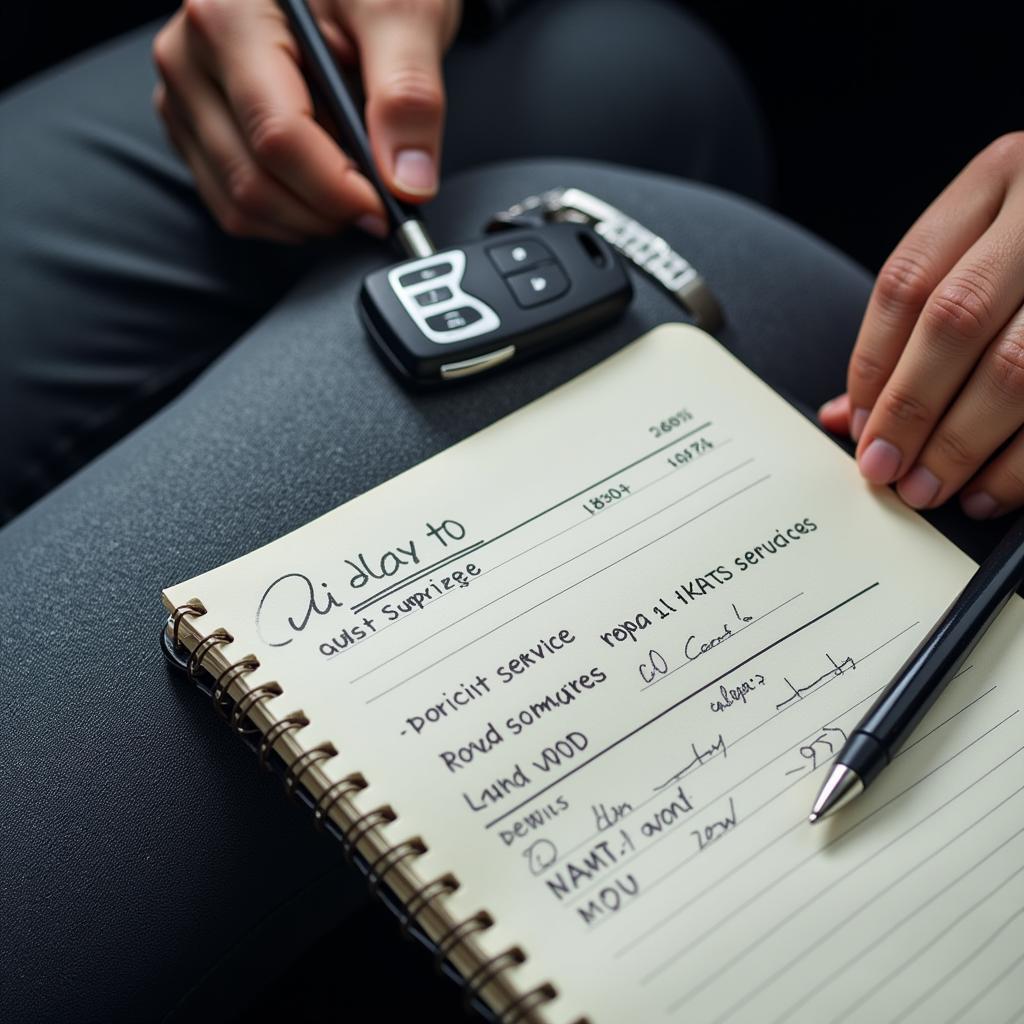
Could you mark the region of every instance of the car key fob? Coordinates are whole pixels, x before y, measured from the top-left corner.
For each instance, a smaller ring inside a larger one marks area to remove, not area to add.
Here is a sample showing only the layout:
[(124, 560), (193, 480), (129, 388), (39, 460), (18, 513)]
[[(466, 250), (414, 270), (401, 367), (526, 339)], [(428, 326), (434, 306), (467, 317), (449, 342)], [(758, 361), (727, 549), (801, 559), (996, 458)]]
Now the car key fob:
[(360, 293), (360, 313), (369, 334), (391, 365), (404, 379), (422, 383), (447, 382), (470, 376), (584, 335), (621, 314), (632, 298), (632, 286), (616, 251), (586, 224), (552, 223), (505, 231), (474, 242), (404, 262), (367, 275)]

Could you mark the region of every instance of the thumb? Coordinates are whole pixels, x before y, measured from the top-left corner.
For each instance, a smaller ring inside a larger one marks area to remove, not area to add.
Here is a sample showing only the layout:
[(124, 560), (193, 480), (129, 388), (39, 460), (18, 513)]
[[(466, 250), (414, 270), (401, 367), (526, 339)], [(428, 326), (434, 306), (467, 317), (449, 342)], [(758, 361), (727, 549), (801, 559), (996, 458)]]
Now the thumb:
[(414, 202), (430, 198), (437, 192), (445, 101), (440, 64), (444, 47), (443, 26), (430, 12), (431, 5), (366, 5), (351, 25), (359, 50), (367, 101), (366, 112), (368, 130), (374, 155), (386, 185), (399, 197)]

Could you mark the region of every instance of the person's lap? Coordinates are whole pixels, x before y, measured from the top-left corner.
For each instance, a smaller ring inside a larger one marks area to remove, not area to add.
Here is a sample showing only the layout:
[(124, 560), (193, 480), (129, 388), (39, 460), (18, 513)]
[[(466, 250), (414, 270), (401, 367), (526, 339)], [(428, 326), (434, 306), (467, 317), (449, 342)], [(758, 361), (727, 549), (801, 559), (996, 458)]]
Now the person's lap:
[[(261, 921), (294, 919), (310, 939), (353, 906), (361, 885), (341, 868), (339, 851), (282, 798), (204, 701), (167, 672), (157, 645), (160, 589), (262, 544), (389, 477), (550, 389), (650, 327), (681, 314), (668, 297), (641, 280), (628, 316), (595, 337), (501, 374), (444, 392), (413, 396), (395, 381), (364, 338), (354, 309), (358, 281), (382, 257), (376, 244), (365, 242), (338, 249), (168, 407), (0, 531), (8, 699), (10, 703), (7, 867), (27, 896), (5, 931), (7, 962), (22, 1019), (66, 1016), (73, 999), (112, 1015), (150, 1015), (179, 1001), (190, 986), (219, 965), (218, 978), (234, 977), (231, 956), (251, 955)], [(730, 319), (722, 340), (771, 383), (808, 398), (842, 380), (844, 339), (852, 337), (868, 288), (867, 276), (840, 256), (766, 213), (718, 192), (642, 173), (550, 160), (498, 166), (456, 177), (433, 210), (432, 223), (441, 243), (473, 235), (492, 210), (531, 191), (563, 183), (577, 184), (629, 209), (686, 252), (714, 284)], [(296, 949), (297, 939), (263, 935), (266, 948)], [(233, 995), (224, 981), (201, 997)]]
[[(157, 409), (266, 312), (315, 263), (324, 265), (261, 326), (272, 364), (255, 391), (230, 365), (250, 365), (245, 337), (225, 370), (213, 367), (205, 414), (195, 419), (187, 397), (0, 531), (4, 682), (10, 700), (9, 793), (4, 809), (8, 877), (18, 879), (4, 915), (5, 1004), (12, 1019), (160, 1017), (175, 1005), (182, 1020), (251, 999), (253, 948), (273, 949), (279, 966), (366, 901), (363, 886), (349, 876), (333, 844), (315, 836), (268, 781), (257, 782), (247, 755), (154, 655), (158, 588), (228, 556), (230, 535), (252, 546), (302, 521), (318, 501), (326, 507), (519, 403), (547, 386), (542, 365), (451, 397), (415, 401), (394, 385), (365, 347), (351, 310), (357, 278), (391, 256), (359, 236), (307, 251), (226, 238), (205, 213), (151, 111), (150, 26), (28, 84), (0, 99), (0, 189), (5, 227), (0, 237), (4, 366), (0, 379), (0, 423), (5, 435), (0, 491), (0, 520), (8, 518)], [(754, 108), (731, 61), (676, 6), (664, 0), (571, 0), (528, 9), (494, 36), (460, 41), (448, 62), (447, 168), (529, 152), (557, 151), (595, 158), (622, 156), (671, 172), (717, 180), (759, 196), (767, 187), (767, 156)], [(497, 169), (470, 186), (472, 197), (454, 180), (432, 218), (441, 236), (475, 235), (488, 212), (546, 178)], [(253, 436), (229, 410), (238, 402), (269, 431)], [(299, 389), (264, 390), (290, 377)], [(202, 451), (219, 437), (228, 449)]]
[[(148, 26), (0, 97), (0, 280), (0, 320), (4, 334), (4, 366), (0, 378), (0, 430), (8, 440), (0, 459), (0, 524), (152, 413), (274, 304), (326, 249), (356, 244), (349, 235), (326, 247), (298, 248), (226, 237), (202, 208), (185, 166), (170, 149), (150, 103), (155, 77), (149, 53), (155, 26)], [(724, 185), (763, 199), (769, 184), (768, 158), (755, 106), (728, 55), (671, 0), (564, 0), (528, 6), (493, 33), (459, 40), (445, 65), (450, 107), (446, 123), (445, 166), (450, 171), (514, 156), (556, 155), (612, 159)]]
[[(253, 760), (201, 698), (169, 673), (158, 650), (159, 589), (252, 549), (388, 478), (561, 383), (657, 323), (681, 317), (672, 300), (642, 279), (628, 316), (599, 335), (503, 373), (444, 392), (413, 395), (399, 385), (372, 351), (356, 319), (355, 296), (361, 276), (389, 257), (376, 243), (354, 238), (319, 256), (315, 267), (179, 397), (0, 532), (0, 608), (4, 608), (3, 673), (9, 710), (5, 869), (17, 883), (18, 904), (4, 915), (5, 992), (9, 1019), (130, 1018), (161, 1016), (176, 1005), (180, 1019), (236, 1002), (258, 972), (263, 979), (364, 900), (362, 888), (330, 839), (317, 835), (269, 778), (258, 778)], [(659, 176), (588, 163), (550, 160), (503, 164), (453, 177), (429, 214), (439, 243), (473, 237), (492, 211), (538, 189), (572, 183), (605, 197), (656, 228), (697, 265), (714, 287), (728, 315), (721, 341), (771, 384), (809, 407), (838, 390), (870, 283), (864, 271), (811, 237), (745, 201)], [(170, 301), (197, 290), (199, 298), (242, 294), (249, 269), (230, 266), (243, 248), (183, 219), (156, 227), (189, 231), (203, 269), (196, 280), (157, 272), (156, 298)], [(252, 322), (260, 311), (225, 301), (220, 326)], [(166, 164), (185, 200), (186, 179)]]

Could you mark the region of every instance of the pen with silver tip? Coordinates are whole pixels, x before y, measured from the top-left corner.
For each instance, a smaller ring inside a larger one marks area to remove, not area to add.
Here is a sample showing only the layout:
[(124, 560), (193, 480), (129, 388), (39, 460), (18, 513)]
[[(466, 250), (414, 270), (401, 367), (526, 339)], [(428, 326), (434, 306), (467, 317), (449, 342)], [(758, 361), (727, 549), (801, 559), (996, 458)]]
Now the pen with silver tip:
[(808, 817), (811, 824), (832, 813), (858, 797), (889, 762), (945, 688), (1024, 579), (1024, 515), (1009, 530), (936, 625), (912, 653), (842, 747)]
[(370, 142), (356, 103), (305, 0), (277, 0), (286, 15), (302, 52), (308, 72), (318, 88), (318, 92), (330, 113), (346, 150), (379, 194), (391, 224), (392, 236), (407, 257), (425, 257), (436, 251), (426, 229), (415, 208), (397, 199), (384, 184), (374, 161)]

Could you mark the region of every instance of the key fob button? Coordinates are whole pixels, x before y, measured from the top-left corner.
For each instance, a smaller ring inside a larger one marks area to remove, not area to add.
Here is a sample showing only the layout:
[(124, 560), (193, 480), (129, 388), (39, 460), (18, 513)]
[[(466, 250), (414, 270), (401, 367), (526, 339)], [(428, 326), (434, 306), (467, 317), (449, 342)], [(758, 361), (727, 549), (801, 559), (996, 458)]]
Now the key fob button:
[(473, 323), (481, 319), (481, 314), (477, 309), (467, 306), (448, 310), (430, 317), (426, 321), (428, 327), (433, 331), (440, 332), (457, 330)]
[(372, 271), (364, 280), (359, 299), (360, 316), (370, 336), (394, 370), (407, 379), (426, 384), (450, 382), (488, 373), (494, 367), (542, 352), (549, 347), (595, 331), (624, 309), (632, 294), (629, 279), (613, 250), (591, 227), (578, 223), (543, 223), (512, 230)]
[(491, 259), (500, 273), (506, 275), (518, 272), (544, 261), (553, 259), (551, 251), (541, 242), (531, 239), (527, 239), (522, 241), (493, 246), (488, 250)]
[(424, 307), (434, 305), (452, 298), (452, 291), (447, 287), (437, 287), (416, 294), (415, 299), (419, 306)]
[(415, 286), (444, 275), (450, 274), (454, 268), (451, 263), (444, 262), (428, 265), (403, 275), (399, 279), (400, 286), (404, 288)]
[(524, 308), (531, 308), (553, 300), (565, 294), (569, 288), (569, 279), (560, 265), (552, 261), (539, 264), (531, 269), (505, 279), (519, 305)]

